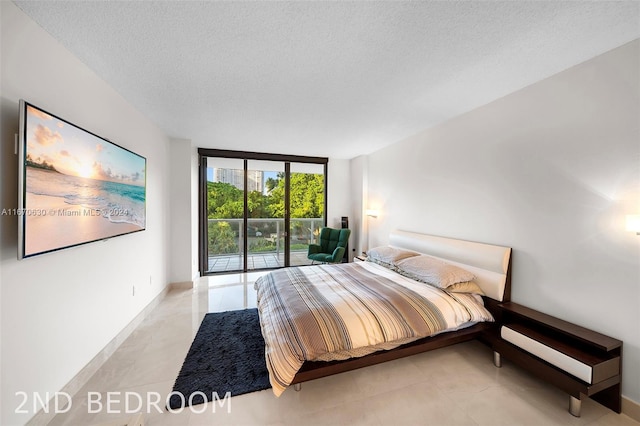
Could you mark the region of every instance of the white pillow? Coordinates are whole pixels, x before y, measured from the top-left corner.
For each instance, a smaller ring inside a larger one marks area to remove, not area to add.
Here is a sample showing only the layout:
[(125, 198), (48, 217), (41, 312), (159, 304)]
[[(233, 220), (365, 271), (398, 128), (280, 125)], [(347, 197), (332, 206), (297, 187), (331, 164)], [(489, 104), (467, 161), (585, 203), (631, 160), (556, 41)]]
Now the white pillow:
[(418, 253), (388, 246), (381, 246), (370, 249), (367, 253), (367, 261), (370, 261), (391, 269), (395, 269), (397, 263), (405, 259), (420, 255)]
[(397, 265), (397, 271), (402, 274), (417, 281), (423, 282), (444, 289), (454, 284), (471, 281), (476, 278), (473, 274), (463, 269), (430, 256), (421, 255), (401, 260)]

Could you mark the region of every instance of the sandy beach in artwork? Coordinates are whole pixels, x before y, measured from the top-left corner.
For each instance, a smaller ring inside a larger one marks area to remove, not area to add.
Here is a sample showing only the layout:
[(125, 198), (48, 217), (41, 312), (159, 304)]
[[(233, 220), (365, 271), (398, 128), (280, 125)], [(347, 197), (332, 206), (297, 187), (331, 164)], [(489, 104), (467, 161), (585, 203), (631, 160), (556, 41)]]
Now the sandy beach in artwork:
[(72, 246), (90, 241), (99, 240), (118, 235), (141, 230), (144, 228), (127, 222), (115, 223), (102, 216), (99, 211), (80, 205), (73, 205), (65, 203), (64, 198), (27, 193), (26, 202), (27, 209), (26, 220), (25, 248), (27, 249), (26, 256), (65, 247)]

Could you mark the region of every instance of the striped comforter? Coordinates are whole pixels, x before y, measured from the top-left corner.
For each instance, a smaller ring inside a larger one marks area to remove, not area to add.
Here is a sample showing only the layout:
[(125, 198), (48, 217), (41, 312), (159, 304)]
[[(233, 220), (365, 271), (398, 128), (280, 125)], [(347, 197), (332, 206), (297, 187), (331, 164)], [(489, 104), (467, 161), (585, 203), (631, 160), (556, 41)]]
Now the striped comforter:
[(484, 308), (481, 297), (475, 295), (450, 293), (410, 279), (370, 262), (359, 262), (346, 264), (309, 266), (280, 269), (259, 278), (255, 283), (261, 327), (266, 346), (266, 361), (274, 394), (279, 396), (291, 382), (305, 360), (324, 361), (361, 356), (383, 349), (389, 349), (421, 338), (464, 327), (479, 321), (494, 321), (490, 313)]

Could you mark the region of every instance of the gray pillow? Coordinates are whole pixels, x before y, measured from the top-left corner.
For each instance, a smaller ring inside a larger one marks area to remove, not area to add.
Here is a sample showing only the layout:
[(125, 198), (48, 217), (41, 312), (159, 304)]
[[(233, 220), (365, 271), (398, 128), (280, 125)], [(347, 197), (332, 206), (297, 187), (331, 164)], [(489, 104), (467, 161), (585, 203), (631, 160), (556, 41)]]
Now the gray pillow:
[(411, 257), (420, 255), (418, 253), (388, 246), (381, 246), (370, 249), (367, 253), (367, 260), (381, 265), (390, 269), (395, 269), (398, 262)]
[(397, 267), (398, 272), (410, 278), (444, 289), (454, 284), (471, 281), (476, 278), (473, 274), (463, 269), (430, 256), (421, 255), (419, 256), (411, 257), (398, 262)]

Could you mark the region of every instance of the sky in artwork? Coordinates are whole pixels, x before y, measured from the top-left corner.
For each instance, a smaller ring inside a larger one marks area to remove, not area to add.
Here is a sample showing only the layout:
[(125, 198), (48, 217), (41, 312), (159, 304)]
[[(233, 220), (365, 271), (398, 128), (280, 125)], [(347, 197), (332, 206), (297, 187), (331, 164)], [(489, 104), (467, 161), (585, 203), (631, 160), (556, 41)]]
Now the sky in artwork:
[(39, 163), (47, 163), (63, 174), (80, 177), (142, 186), (145, 185), (145, 159), (122, 148), (34, 107), (27, 105), (26, 150), (32, 161)]

